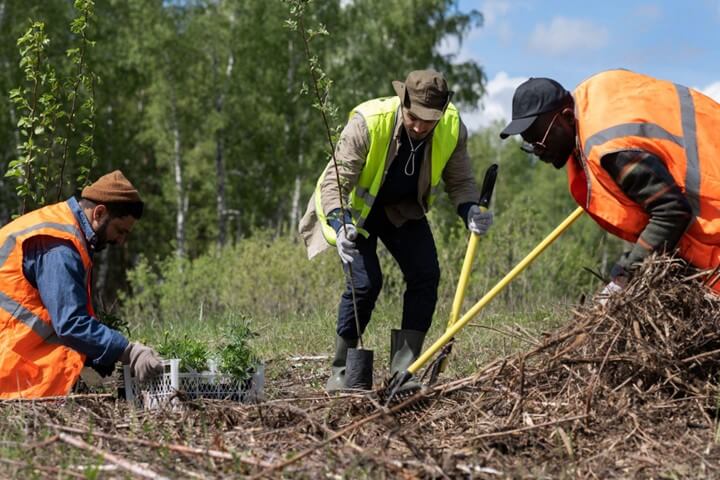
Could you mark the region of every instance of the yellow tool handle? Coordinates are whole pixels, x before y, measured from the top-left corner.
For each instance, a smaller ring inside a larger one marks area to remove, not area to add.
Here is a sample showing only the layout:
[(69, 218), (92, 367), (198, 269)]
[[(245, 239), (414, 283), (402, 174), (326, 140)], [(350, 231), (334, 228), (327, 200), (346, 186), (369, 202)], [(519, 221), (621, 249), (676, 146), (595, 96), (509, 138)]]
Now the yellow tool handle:
[(520, 262), (462, 317), (456, 322), (412, 364), (408, 367), (407, 371), (413, 375), (447, 343), (452, 338), (471, 320), (508, 284), (532, 262), (576, 220), (582, 215), (583, 209), (578, 207)]
[[(457, 320), (464, 300), (467, 287), (473, 262), (475, 258), (480, 235), (470, 232), (470, 238), (468, 244), (457, 287), (452, 306), (451, 312), (448, 323), (448, 328), (452, 326)], [(480, 211), (487, 211), (487, 208), (480, 206)]]
[[(456, 322), (459, 317), (461, 308), (464, 300), (472, 266), (476, 253), (480, 235), (471, 232), (466, 252), (452, 306), (451, 312), (446, 330), (450, 328)], [(441, 362), (439, 366), (439, 371), (442, 372), (446, 369), (448, 361), (447, 355)]]
[(448, 329), (456, 322), (459, 317), (460, 312), (464, 299), (468, 283), (473, 262), (474, 261), (480, 236), (477, 234), (471, 232), (466, 252), (452, 306), (450, 317), (448, 323)]

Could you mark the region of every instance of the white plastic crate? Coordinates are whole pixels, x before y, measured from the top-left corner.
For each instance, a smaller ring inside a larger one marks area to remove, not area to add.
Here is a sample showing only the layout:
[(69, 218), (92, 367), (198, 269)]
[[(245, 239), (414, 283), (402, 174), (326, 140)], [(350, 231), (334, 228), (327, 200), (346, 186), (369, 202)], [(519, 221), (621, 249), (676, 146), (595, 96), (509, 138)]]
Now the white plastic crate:
[(180, 371), (180, 359), (175, 359), (163, 360), (164, 373), (142, 383), (132, 376), (128, 365), (124, 366), (123, 371), (126, 399), (139, 408), (152, 409), (170, 406), (177, 406), (181, 404), (181, 399), (206, 399), (229, 400), (246, 403), (258, 402), (262, 400), (264, 383), (264, 368), (262, 364), (257, 365), (251, 378), (245, 381), (239, 381), (226, 374), (217, 371), (214, 361), (209, 362), (209, 371), (187, 373)]

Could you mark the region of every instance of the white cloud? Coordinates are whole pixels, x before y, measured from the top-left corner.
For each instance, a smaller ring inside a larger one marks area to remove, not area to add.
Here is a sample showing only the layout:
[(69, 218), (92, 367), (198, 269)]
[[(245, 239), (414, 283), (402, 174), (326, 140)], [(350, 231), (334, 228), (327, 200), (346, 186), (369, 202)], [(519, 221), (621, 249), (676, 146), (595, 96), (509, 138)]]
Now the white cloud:
[(508, 0), (485, 0), (479, 9), (483, 16), (483, 24), (481, 28), (483, 34), (495, 37), (504, 45), (510, 44), (514, 38), (514, 29), (508, 17), (511, 12), (516, 12), (527, 9), (527, 5), (516, 0), (512, 3)]
[(604, 27), (587, 20), (562, 17), (554, 17), (549, 25), (541, 23), (536, 26), (529, 39), (529, 45), (531, 49), (550, 55), (561, 55), (569, 53), (600, 49), (607, 45), (609, 38), (609, 31)]
[(486, 84), (486, 96), (483, 98), (480, 110), (462, 115), (463, 121), (471, 132), (488, 126), (496, 120), (506, 121), (511, 118), (512, 98), (514, 92), (517, 87), (528, 78), (524, 77), (510, 77), (506, 72), (501, 71), (492, 79)]
[(714, 99), (715, 101), (720, 103), (720, 81), (717, 81), (703, 88), (697, 89), (706, 95)]
[(482, 7), (478, 10), (483, 14), (484, 24), (485, 27), (490, 28), (494, 26), (501, 18), (505, 17), (510, 10), (510, 4), (508, 0), (487, 0), (482, 5)]

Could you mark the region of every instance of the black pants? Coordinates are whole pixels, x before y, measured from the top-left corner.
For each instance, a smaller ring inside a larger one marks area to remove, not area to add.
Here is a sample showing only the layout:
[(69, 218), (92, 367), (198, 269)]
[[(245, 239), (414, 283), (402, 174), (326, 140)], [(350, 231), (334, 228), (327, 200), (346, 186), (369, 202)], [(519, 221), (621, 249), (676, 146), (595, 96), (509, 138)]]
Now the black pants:
[[(425, 332), (429, 329), (436, 304), (440, 273), (435, 244), (430, 228), (426, 219), (408, 221), (400, 227), (395, 227), (388, 219), (383, 208), (372, 209), (364, 227), (370, 234), (368, 238), (359, 235), (356, 243), (359, 254), (352, 263), (353, 276), (360, 328), (362, 333), (368, 324), (383, 282), (382, 272), (376, 251), (378, 237), (397, 262), (403, 274), (406, 285), (403, 307), (402, 328), (416, 330)], [(357, 338), (350, 284), (346, 280), (346, 289), (341, 298), (338, 315), (337, 334), (348, 339)], [(346, 279), (348, 274), (348, 266), (344, 265)]]

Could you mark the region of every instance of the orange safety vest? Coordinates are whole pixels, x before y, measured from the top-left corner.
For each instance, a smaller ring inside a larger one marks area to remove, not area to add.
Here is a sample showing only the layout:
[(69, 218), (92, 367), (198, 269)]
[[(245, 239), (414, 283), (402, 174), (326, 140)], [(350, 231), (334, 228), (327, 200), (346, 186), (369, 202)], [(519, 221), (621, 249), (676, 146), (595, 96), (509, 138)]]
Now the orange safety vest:
[[(682, 258), (699, 268), (714, 268), (720, 264), (720, 105), (705, 95), (687, 87), (624, 70), (614, 70), (598, 74), (581, 83), (574, 92), (578, 150), (581, 158), (568, 161), (568, 180), (571, 194), (578, 203), (602, 228), (628, 241), (635, 242), (649, 221), (649, 216), (642, 207), (628, 198), (601, 165), (603, 155), (624, 150), (641, 150), (657, 156), (664, 164), (690, 203), (694, 219), (677, 245)], [(714, 288), (720, 291), (720, 281)]]
[(29, 283), (23, 273), (23, 243), (30, 238), (41, 235), (71, 241), (81, 256), (87, 277), (88, 311), (92, 316), (90, 277), (92, 261), (87, 249), (85, 237), (68, 203), (63, 202), (41, 208), (20, 217), (0, 229), (0, 398), (36, 398), (50, 396), (66, 395), (77, 380), (84, 365), (85, 356), (66, 346), (62, 345), (52, 326), (49, 313), (43, 304), (38, 290)]

